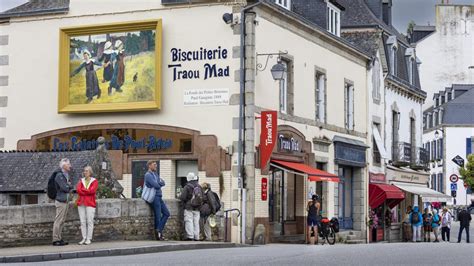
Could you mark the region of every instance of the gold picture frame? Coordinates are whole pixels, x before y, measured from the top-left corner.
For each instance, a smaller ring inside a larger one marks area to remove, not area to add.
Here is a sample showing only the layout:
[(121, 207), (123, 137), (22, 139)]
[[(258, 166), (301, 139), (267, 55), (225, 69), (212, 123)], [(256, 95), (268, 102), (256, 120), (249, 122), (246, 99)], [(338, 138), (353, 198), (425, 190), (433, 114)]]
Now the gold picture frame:
[[(58, 113), (83, 113), (139, 111), (146, 110), (157, 110), (161, 109), (162, 79), (161, 74), (162, 68), (161, 64), (162, 58), (162, 19), (154, 20), (136, 21), (63, 28), (60, 29), (59, 54)], [(110, 62), (100, 61), (98, 54), (105, 55), (107, 50)], [(121, 79), (120, 85), (116, 85), (117, 76)], [(131, 51), (132, 46), (135, 50), (127, 55), (127, 50)]]

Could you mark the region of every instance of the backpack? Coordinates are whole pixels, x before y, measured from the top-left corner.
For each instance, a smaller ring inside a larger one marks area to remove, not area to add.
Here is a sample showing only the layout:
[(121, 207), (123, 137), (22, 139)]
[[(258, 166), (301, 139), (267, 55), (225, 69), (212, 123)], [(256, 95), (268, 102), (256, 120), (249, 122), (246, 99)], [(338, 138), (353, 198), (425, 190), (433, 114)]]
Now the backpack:
[(196, 185), (193, 189), (192, 196), (190, 203), (192, 207), (197, 208), (201, 207), (203, 202), (203, 196), (202, 189), (200, 185)]
[(212, 214), (216, 214), (221, 208), (221, 204), (220, 200), (216, 192), (210, 190), (208, 193), (209, 203), (211, 207), (211, 212)]
[(61, 170), (57, 170), (52, 173), (48, 180), (47, 191), (47, 195), (50, 199), (55, 200), (56, 198), (57, 192), (57, 188), (55, 179), (57, 175), (57, 174), (61, 172)]
[(412, 215), (412, 224), (418, 224), (420, 221), (419, 217), (419, 213), (417, 212), (413, 212)]
[(440, 224), (440, 222), (439, 215), (437, 214), (433, 216), (433, 218), (432, 222), (435, 224)]

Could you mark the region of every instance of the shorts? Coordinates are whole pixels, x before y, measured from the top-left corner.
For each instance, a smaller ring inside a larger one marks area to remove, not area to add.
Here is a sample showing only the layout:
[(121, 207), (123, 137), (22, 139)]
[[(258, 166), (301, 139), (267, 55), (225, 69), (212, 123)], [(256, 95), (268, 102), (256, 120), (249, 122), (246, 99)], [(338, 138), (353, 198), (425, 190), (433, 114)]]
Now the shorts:
[(432, 232), (432, 226), (430, 225), (425, 225), (424, 228), (424, 232)]
[(307, 217), (307, 226), (319, 226), (319, 222), (317, 218), (313, 217)]

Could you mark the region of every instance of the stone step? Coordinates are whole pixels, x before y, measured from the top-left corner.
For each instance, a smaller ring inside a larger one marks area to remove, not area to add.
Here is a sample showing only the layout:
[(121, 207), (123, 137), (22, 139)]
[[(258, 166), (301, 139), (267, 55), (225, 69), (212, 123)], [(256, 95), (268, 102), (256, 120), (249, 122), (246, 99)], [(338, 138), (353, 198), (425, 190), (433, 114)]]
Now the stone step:
[(361, 240), (361, 238), (355, 235), (348, 235), (346, 238), (346, 240)]
[(346, 240), (345, 243), (348, 244), (364, 244), (367, 242), (364, 240)]

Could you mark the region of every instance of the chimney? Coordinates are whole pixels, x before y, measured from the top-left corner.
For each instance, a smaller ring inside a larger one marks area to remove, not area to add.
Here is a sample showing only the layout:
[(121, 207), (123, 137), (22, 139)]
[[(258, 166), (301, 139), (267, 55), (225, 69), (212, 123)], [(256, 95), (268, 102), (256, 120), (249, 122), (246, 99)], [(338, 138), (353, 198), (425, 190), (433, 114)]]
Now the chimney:
[(392, 9), (391, 11), (392, 5), (392, 0), (382, 0), (382, 18), (386, 25), (392, 25)]

